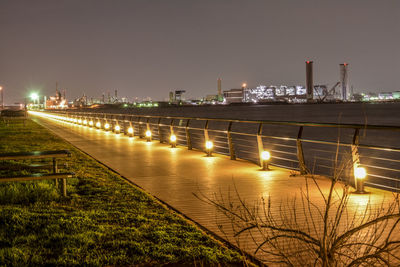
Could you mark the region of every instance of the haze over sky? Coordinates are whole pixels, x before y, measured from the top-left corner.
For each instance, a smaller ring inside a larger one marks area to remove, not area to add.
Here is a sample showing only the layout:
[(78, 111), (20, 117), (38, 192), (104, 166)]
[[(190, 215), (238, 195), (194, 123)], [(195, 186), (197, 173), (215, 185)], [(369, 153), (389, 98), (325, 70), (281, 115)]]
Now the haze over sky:
[(216, 93), (217, 78), (221, 76), (223, 90), (239, 87), (245, 80), (250, 86), (265, 85), (284, 85), (305, 84), (305, 60), (314, 60), (314, 84), (333, 84), (339, 80), (339, 63), (349, 62), (349, 82), (356, 92), (400, 90), (400, 0), (285, 0), (275, 1), (200, 0), (196, 1), (180, 0), (108, 0), (60, 0), (36, 1), (0, 0), (0, 83), (5, 89), (5, 102), (9, 104), (19, 101), (30, 91), (35, 90), (47, 95), (54, 95), (56, 80), (60, 87), (67, 89), (67, 96), (70, 100), (83, 94), (99, 98), (103, 92), (118, 90), (119, 96), (135, 97), (162, 100), (168, 97), (168, 91), (183, 89), (187, 91), (186, 98), (196, 98)]

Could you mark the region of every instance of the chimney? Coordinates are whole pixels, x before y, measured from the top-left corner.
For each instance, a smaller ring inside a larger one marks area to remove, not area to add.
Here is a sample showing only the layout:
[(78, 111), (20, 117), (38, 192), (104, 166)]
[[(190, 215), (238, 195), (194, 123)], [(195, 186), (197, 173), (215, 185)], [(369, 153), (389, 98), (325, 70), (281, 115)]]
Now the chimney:
[(312, 102), (313, 98), (313, 91), (314, 87), (313, 80), (313, 61), (306, 61), (306, 80), (307, 98), (307, 102)]
[(342, 63), (344, 64), (340, 64), (340, 79), (342, 90), (342, 99), (343, 101), (347, 101), (348, 99), (348, 74), (347, 70), (348, 64), (346, 63)]
[(218, 78), (217, 83), (218, 97), (219, 99), (222, 95), (222, 87), (221, 80), (222, 79)]

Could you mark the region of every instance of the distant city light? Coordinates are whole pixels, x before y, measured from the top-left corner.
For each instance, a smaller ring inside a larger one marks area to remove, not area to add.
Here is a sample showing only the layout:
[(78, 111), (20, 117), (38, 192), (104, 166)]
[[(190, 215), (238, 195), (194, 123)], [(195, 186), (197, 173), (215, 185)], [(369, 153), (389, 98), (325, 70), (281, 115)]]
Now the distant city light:
[(30, 98), (35, 101), (39, 99), (39, 95), (36, 93), (34, 92), (30, 94)]

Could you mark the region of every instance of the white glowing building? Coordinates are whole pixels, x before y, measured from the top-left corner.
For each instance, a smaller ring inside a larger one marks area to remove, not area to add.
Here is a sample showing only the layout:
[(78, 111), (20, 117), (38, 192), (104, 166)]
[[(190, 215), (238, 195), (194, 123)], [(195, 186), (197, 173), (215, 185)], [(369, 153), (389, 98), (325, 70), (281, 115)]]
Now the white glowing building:
[(245, 89), (244, 93), (244, 97), (243, 101), (246, 102), (255, 102), (253, 103), (262, 102), (284, 101), (291, 102), (302, 102), (306, 97), (306, 88), (303, 86), (285, 86), (283, 85), (279, 86), (275, 86), (271, 85), (271, 86), (260, 85), (255, 88), (251, 88)]

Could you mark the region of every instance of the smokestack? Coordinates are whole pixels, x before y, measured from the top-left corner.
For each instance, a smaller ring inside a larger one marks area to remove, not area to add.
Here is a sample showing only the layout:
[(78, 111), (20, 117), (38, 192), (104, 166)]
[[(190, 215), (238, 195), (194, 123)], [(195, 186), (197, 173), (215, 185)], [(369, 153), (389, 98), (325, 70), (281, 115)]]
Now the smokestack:
[(222, 95), (222, 87), (221, 80), (222, 79), (218, 78), (217, 83), (218, 97), (219, 99)]
[(348, 74), (347, 70), (348, 64), (346, 63), (342, 63), (344, 64), (340, 64), (340, 80), (342, 88), (342, 99), (343, 101), (347, 101), (348, 99)]
[(117, 98), (117, 90), (115, 90), (115, 98)]
[(313, 61), (306, 61), (306, 80), (307, 98), (307, 102), (311, 102), (313, 99), (313, 87), (314, 89), (313, 80)]

